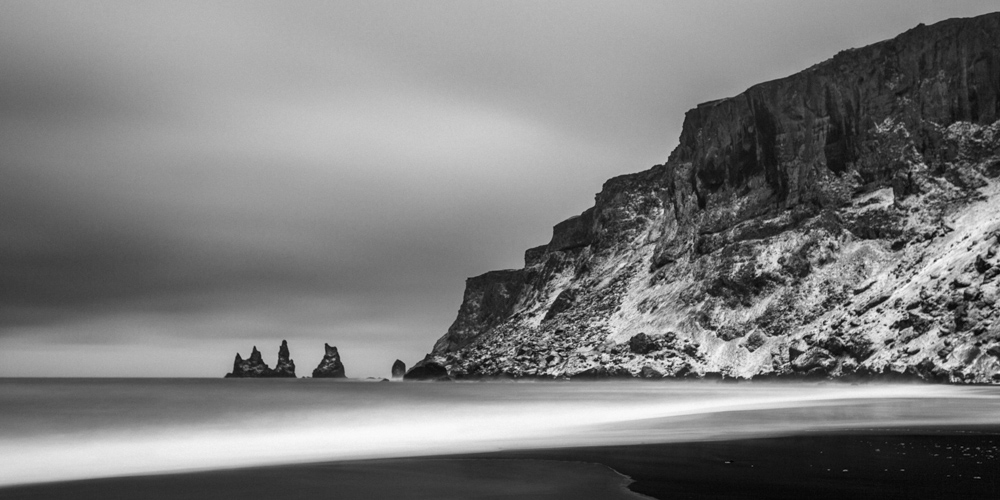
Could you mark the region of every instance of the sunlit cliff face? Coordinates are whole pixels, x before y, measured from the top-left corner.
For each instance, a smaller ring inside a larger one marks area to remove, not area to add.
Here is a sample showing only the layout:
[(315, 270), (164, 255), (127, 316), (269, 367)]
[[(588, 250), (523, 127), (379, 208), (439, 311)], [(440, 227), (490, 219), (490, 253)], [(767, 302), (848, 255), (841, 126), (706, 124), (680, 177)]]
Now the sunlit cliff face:
[(995, 317), (1000, 288), (1000, 120), (995, 72), (987, 64), (968, 64), (963, 54), (974, 53), (983, 61), (1000, 56), (1000, 12), (915, 27), (890, 40), (843, 52), (790, 76), (752, 86), (740, 95), (701, 104), (686, 113), (680, 143), (664, 164), (607, 180), (591, 208), (554, 226), (549, 242), (526, 250), (523, 268), (490, 272), (469, 279), (457, 319), (433, 347), (429, 360), (454, 377), (559, 377), (627, 376), (653, 378), (685, 376), (859, 378), (896, 374), (936, 381), (979, 383), (1000, 381), (1000, 324)]

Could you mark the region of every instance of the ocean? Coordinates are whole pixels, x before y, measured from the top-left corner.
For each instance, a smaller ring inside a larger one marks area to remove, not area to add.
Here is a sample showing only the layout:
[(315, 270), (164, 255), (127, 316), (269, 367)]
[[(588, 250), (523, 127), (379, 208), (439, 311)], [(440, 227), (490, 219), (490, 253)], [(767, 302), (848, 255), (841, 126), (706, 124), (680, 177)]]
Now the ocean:
[[(730, 383), (699, 381), (499, 382), (428, 383), (287, 379), (0, 379), (0, 495), (27, 492), (23, 486), (108, 478), (192, 474), (289, 466), (324, 467), (327, 478), (336, 471), (372, 482), (358, 467), (392, 482), (419, 475), (425, 482), (432, 471), (464, 471), (487, 484), (517, 485), (503, 474), (530, 483), (524, 460), (550, 460), (544, 457), (516, 457), (498, 466), (447, 457), (581, 448), (596, 449), (677, 443), (718, 443), (849, 432), (855, 435), (933, 429), (971, 430), (1000, 427), (1000, 387), (904, 384), (899, 385), (824, 383)], [(570, 478), (607, 476), (607, 482), (629, 484), (618, 471), (595, 472), (586, 464), (569, 465), (547, 462), (539, 479), (574, 484)], [(646, 498), (623, 491), (621, 498)], [(525, 494), (521, 498), (560, 498)], [(991, 451), (983, 459), (996, 460)], [(466, 491), (465, 498), (479, 498)]]

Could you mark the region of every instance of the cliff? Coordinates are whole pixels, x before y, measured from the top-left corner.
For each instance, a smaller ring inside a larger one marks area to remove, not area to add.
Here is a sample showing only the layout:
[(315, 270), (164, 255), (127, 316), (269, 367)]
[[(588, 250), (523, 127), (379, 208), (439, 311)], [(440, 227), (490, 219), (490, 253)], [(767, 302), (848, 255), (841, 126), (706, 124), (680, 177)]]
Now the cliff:
[(1000, 13), (916, 27), (894, 39), (841, 53), (798, 74), (752, 87), (738, 96), (702, 104), (686, 114), (679, 143), (664, 165), (607, 180), (591, 209), (555, 226), (549, 244), (527, 250), (523, 269), (490, 272), (468, 280), (457, 319), (413, 374), (425, 365), (444, 367), (451, 377), (702, 376), (713, 374), (745, 378), (765, 376), (865, 377), (897, 374), (950, 382), (1000, 381), (1000, 323), (995, 308), (1000, 270), (1000, 56)]

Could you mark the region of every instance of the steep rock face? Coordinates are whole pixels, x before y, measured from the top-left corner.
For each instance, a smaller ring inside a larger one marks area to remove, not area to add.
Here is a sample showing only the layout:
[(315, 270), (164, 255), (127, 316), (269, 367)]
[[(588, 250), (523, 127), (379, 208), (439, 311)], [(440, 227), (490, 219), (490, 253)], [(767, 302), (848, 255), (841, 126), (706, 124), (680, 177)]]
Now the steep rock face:
[(457, 319), (417, 369), (434, 363), (455, 377), (500, 376), (702, 376), (711, 372), (736, 377), (772, 376), (861, 377), (896, 374), (953, 382), (981, 382), (1000, 379), (1000, 323), (996, 309), (1000, 266), (1000, 13), (915, 28), (891, 40), (841, 53), (796, 75), (754, 86), (738, 96), (703, 104), (687, 113), (678, 146), (664, 165), (608, 180), (590, 210), (555, 226), (551, 243), (526, 251), (524, 269), (492, 272), (469, 279)]
[(345, 369), (340, 357), (339, 353), (336, 347), (325, 344), (325, 355), (317, 367), (312, 373), (312, 378), (346, 378)]
[(478, 337), (480, 333), (489, 329), (510, 317), (530, 275), (531, 270), (506, 270), (504, 271), (493, 271), (477, 277), (469, 278), (466, 283), (465, 296), (458, 316), (449, 329), (447, 334), (439, 339), (434, 348), (435, 351), (451, 351), (463, 347), (470, 341)]

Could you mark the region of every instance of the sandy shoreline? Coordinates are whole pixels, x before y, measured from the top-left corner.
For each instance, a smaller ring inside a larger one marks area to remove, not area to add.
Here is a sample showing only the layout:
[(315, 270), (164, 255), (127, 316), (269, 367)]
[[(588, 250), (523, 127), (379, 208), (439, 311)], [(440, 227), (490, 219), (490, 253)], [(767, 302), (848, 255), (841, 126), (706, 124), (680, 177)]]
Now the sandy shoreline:
[(393, 499), (523, 499), (642, 500), (650, 498), (630, 491), (628, 478), (603, 465), (587, 462), (525, 458), (455, 458), (425, 457), (312, 464), (86, 480), (0, 488), (0, 499), (195, 499), (269, 499), (280, 498), (284, 500), (330, 498), (341, 500)]
[(9, 499), (166, 498), (318, 498), (359, 499), (382, 498), (418, 499), (527, 498), (547, 499), (730, 498), (881, 498), (1000, 498), (1000, 431), (993, 429), (927, 429), (833, 433), (723, 441), (500, 452), (469, 455), (342, 462), (88, 480), (32, 485), (0, 489), (0, 498)]

